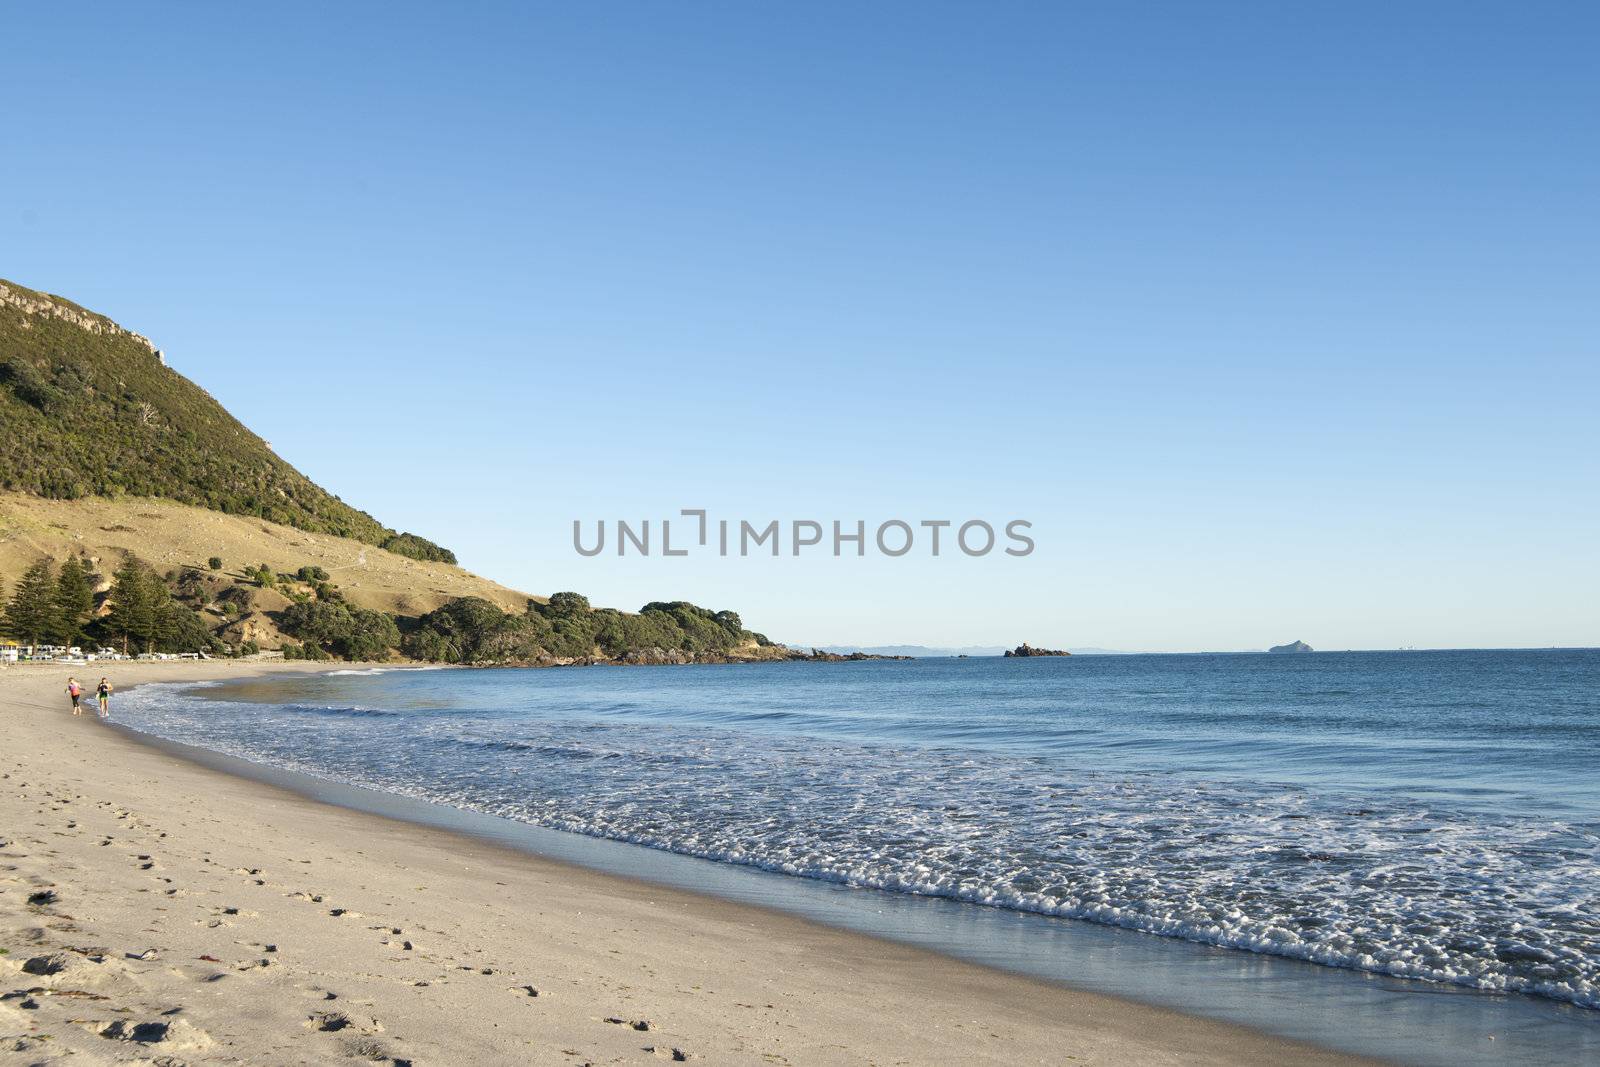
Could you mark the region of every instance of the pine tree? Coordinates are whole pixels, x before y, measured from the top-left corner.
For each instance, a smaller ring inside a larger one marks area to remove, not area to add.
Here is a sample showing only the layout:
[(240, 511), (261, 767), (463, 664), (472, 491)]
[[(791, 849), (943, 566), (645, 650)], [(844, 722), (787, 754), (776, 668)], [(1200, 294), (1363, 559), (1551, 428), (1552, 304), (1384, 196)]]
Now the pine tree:
[(41, 559), (28, 569), (20, 580), (5, 613), (6, 626), (14, 636), (34, 646), (55, 637), (60, 627), (56, 603), (51, 559)]
[(122, 641), (124, 653), (128, 651), (130, 643), (140, 646), (142, 651), (152, 651), (165, 619), (164, 607), (170, 596), (162, 582), (136, 557), (129, 555), (114, 576), (110, 598), (111, 610), (106, 619), (107, 632)]
[(77, 557), (69, 557), (62, 567), (57, 578), (55, 600), (59, 625), (58, 636), (62, 643), (70, 645), (82, 638), (83, 626), (94, 609), (94, 595), (89, 582), (87, 573)]

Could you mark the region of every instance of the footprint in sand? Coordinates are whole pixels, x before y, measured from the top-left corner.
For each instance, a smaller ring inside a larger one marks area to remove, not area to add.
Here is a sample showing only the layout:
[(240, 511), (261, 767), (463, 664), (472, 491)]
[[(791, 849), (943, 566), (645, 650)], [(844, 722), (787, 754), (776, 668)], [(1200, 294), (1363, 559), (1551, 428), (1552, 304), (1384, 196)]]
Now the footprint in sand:
[(305, 1024), (307, 1028), (323, 1032), (341, 1032), (348, 1029), (367, 1034), (382, 1032), (384, 1027), (376, 1019), (369, 1016), (353, 1016), (344, 1012), (336, 1011), (312, 1013)]
[(164, 1050), (176, 1051), (181, 1050), (195, 1051), (210, 1048), (214, 1043), (209, 1034), (181, 1019), (140, 1021), (120, 1019), (107, 1025), (87, 1024), (103, 1038), (146, 1045), (158, 1045)]
[(608, 1024), (630, 1026), (634, 1031), (646, 1032), (653, 1029), (653, 1024), (648, 1020), (630, 1020), (620, 1017), (612, 1016), (603, 1020)]

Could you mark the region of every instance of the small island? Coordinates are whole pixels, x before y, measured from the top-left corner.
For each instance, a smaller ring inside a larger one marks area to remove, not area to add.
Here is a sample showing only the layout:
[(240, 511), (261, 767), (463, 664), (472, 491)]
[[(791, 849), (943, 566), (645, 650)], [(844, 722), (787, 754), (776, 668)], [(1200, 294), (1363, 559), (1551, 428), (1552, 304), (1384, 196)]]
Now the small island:
[(1068, 656), (1072, 653), (1067, 651), (1036, 648), (1025, 642), (1015, 648), (1004, 652), (1003, 656), (1007, 658), (1062, 656)]
[(1298, 640), (1289, 644), (1274, 646), (1268, 649), (1268, 653), (1305, 653), (1314, 652), (1313, 648), (1304, 642)]

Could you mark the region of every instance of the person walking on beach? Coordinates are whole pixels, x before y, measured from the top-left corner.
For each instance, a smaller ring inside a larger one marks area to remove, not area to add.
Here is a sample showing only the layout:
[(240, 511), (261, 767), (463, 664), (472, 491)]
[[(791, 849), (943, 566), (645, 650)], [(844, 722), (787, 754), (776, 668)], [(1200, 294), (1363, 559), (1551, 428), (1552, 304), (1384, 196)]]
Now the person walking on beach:
[(109, 698), (113, 688), (107, 678), (103, 676), (100, 680), (97, 687), (97, 696), (99, 708), (99, 716), (103, 719), (109, 718)]
[(75, 678), (69, 677), (66, 689), (71, 701), (73, 715), (81, 715), (81, 704), (82, 688)]

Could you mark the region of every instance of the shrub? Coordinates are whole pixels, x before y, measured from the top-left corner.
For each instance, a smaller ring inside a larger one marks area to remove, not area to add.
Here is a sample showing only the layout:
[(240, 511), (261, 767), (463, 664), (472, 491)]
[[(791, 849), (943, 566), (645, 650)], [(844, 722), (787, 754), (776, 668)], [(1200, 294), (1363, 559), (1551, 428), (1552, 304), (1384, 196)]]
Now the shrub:
[(458, 563), (454, 553), (418, 535), (406, 532), (390, 536), (383, 540), (380, 547), (391, 552), (414, 559), (452, 564)]
[(243, 613), (251, 608), (254, 598), (253, 590), (249, 586), (239, 585), (233, 585), (223, 591), (220, 595), (225, 607), (229, 604), (235, 605), (238, 612)]

